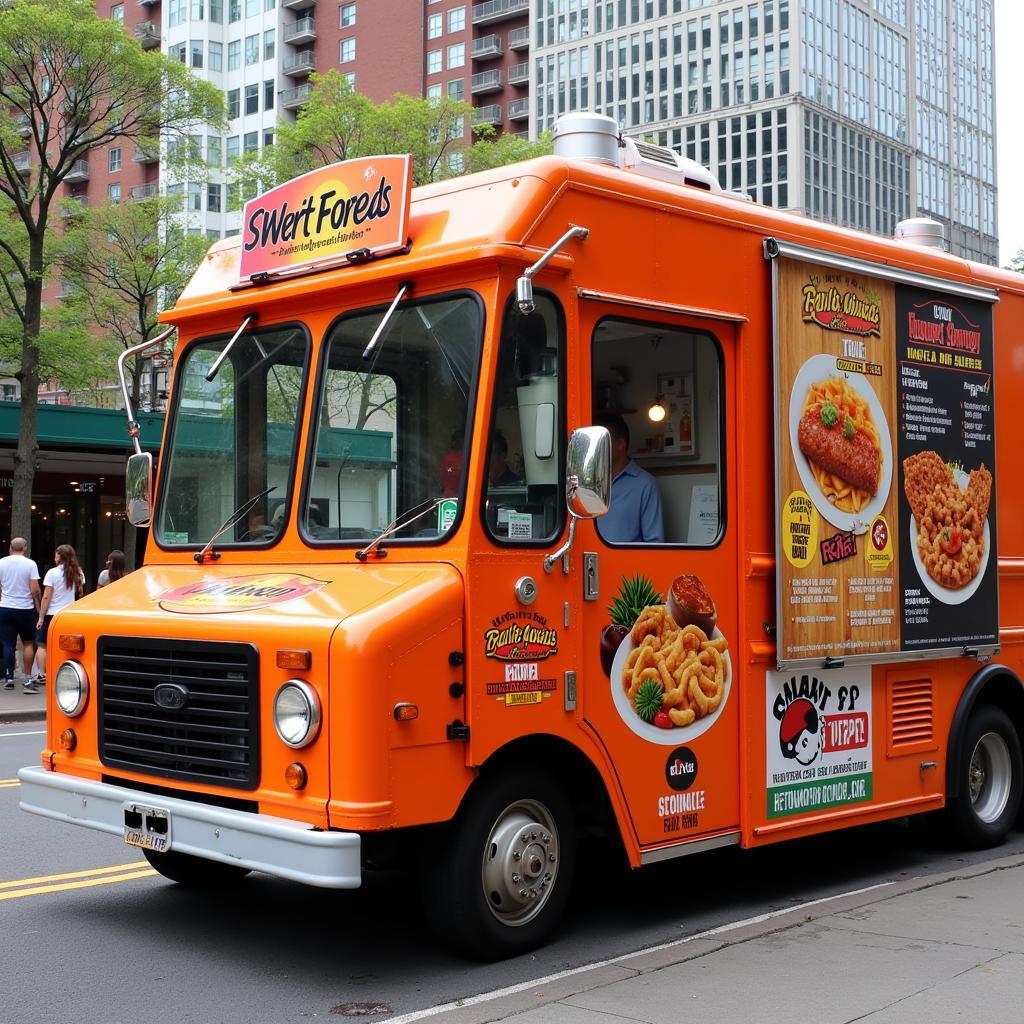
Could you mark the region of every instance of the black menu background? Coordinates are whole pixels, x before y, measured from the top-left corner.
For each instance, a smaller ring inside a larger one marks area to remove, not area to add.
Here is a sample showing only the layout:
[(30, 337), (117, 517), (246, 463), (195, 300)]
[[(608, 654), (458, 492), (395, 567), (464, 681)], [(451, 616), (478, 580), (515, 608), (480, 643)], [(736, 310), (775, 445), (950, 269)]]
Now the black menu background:
[[(996, 644), (998, 640), (998, 587), (994, 418), (994, 397), (992, 308), (991, 304), (906, 286), (897, 286), (895, 296), (898, 422), (896, 432), (899, 491), (899, 538), (902, 623), (902, 648), (907, 651)], [(947, 463), (960, 463), (966, 473), (984, 464), (993, 475), (993, 490), (988, 514), (989, 552), (978, 590), (960, 604), (948, 604), (931, 592), (913, 560), (916, 539), (911, 540), (911, 510), (905, 494), (904, 459), (923, 451), (935, 451)]]

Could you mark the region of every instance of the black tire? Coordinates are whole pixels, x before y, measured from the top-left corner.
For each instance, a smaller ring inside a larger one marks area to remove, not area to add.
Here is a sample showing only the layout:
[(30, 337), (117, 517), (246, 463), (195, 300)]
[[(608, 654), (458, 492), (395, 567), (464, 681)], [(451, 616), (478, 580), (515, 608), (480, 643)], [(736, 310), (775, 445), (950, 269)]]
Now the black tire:
[(453, 823), (429, 838), (421, 852), (421, 891), (424, 908), (432, 927), (446, 941), (467, 956), (483, 960), (499, 960), (529, 951), (544, 943), (560, 920), (570, 894), (576, 851), (576, 827), (565, 793), (557, 783), (533, 772), (513, 772), (479, 779)]
[(142, 851), (149, 863), (159, 874), (185, 887), (193, 889), (214, 889), (233, 885), (250, 873), (250, 869), (221, 863), (173, 851), (162, 853), (146, 850)]
[(972, 712), (959, 750), (949, 752), (955, 763), (959, 784), (959, 795), (949, 802), (947, 809), (948, 820), (956, 836), (966, 848), (980, 849), (1001, 844), (1013, 826), (1021, 804), (1024, 773), (1020, 740), (1012, 722), (1004, 711), (992, 705), (979, 704)]

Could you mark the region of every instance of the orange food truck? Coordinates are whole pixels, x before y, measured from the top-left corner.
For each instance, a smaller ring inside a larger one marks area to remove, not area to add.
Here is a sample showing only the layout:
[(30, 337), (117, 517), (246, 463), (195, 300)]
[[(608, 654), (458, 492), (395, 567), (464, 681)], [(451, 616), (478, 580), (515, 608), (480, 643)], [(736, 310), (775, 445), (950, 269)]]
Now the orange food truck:
[(580, 113), (558, 123), (555, 155), (411, 190), (409, 157), (382, 157), (325, 167), (247, 203), (240, 235), (215, 243), (166, 321), (179, 332), (157, 483), (146, 453), (129, 461), (129, 517), (151, 527), (144, 567), (59, 613), (52, 627), (47, 736), (41, 764), (20, 771), (24, 810), (109, 833), (141, 851), (158, 872), (185, 885), (222, 885), (255, 870), (320, 887), (357, 888), (366, 869), (405, 861), (419, 870), (428, 917), (457, 945), (478, 957), (505, 957), (542, 943), (565, 908), (580, 837), (618, 835), (632, 867), (732, 845), (752, 847), (880, 820), (941, 810), (966, 845), (999, 844), (1018, 819), (1024, 727), (1024, 495), (1015, 407), (1024, 396), (1024, 278), (945, 254), (926, 220), (903, 222), (893, 241), (817, 223), (726, 194), (706, 171), (666, 150), (621, 138), (611, 119)]

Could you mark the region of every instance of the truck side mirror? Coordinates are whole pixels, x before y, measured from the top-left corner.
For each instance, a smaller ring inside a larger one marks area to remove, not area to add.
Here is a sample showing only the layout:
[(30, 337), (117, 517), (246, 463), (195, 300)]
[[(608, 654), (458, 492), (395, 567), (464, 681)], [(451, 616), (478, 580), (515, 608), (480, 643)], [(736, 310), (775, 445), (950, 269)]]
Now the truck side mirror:
[(570, 517), (568, 536), (564, 544), (555, 552), (544, 557), (543, 564), (545, 572), (551, 572), (555, 564), (564, 559), (563, 572), (569, 572), (567, 556), (574, 544), (576, 523), (581, 519), (592, 519), (603, 515), (609, 510), (611, 493), (611, 439), (609, 431), (605, 427), (592, 426), (574, 429), (568, 444), (566, 463), (566, 502)]
[(153, 458), (150, 452), (142, 452), (132, 455), (128, 460), (126, 474), (126, 508), (128, 521), (135, 527), (148, 527), (151, 521), (153, 484)]
[(574, 429), (568, 444), (566, 466), (567, 475), (566, 490), (567, 509), (574, 518), (589, 519), (600, 517), (608, 511), (611, 498), (611, 439), (609, 431), (605, 427), (593, 426)]

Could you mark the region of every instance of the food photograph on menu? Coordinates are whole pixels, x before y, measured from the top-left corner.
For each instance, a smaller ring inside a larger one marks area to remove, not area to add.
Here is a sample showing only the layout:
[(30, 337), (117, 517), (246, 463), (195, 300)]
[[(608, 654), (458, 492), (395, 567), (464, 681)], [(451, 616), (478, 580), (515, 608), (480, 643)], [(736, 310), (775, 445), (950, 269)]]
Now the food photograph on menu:
[(775, 264), (778, 653), (779, 665), (833, 663), (836, 659), (879, 658), (994, 645), (997, 639), (992, 312), (989, 302), (947, 293), (955, 287), (936, 280), (934, 290), (871, 275), (871, 266), (847, 270), (784, 257)]

